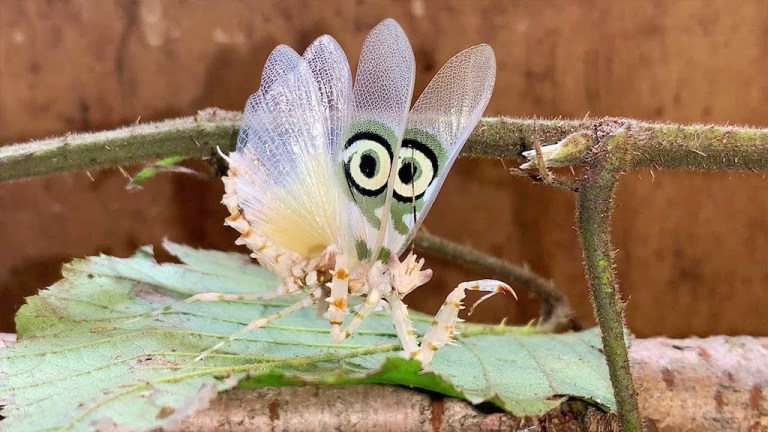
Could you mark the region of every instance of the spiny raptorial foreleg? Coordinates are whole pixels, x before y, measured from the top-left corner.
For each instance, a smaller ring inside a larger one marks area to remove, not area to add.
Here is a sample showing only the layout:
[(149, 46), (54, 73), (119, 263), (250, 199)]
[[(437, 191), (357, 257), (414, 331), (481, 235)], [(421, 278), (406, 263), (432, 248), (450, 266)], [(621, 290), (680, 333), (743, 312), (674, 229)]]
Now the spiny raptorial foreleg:
[(461, 322), (458, 316), (460, 310), (464, 309), (463, 302), (467, 291), (482, 291), (488, 293), (475, 302), (470, 309), (469, 314), (473, 312), (475, 307), (488, 298), (499, 293), (510, 293), (517, 298), (511, 287), (504, 283), (494, 280), (486, 279), (461, 283), (449, 294), (433, 320), (432, 325), (423, 338), (420, 349), (420, 359), (423, 365), (430, 363), (435, 352), (446, 344), (451, 342), (458, 334), (455, 329), (456, 323)]

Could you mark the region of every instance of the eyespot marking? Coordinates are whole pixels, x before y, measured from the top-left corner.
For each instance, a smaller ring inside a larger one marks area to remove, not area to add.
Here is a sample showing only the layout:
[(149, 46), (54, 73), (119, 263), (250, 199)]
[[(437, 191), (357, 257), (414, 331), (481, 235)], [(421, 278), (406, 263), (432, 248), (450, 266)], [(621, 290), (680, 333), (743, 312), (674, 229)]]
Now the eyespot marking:
[(347, 140), (343, 156), (343, 162), (346, 179), (349, 184), (362, 195), (373, 197), (382, 194), (386, 189), (392, 162), (392, 150), (388, 141), (382, 136), (374, 132), (364, 131), (355, 134)]
[(403, 141), (398, 160), (398, 169), (394, 187), (394, 196), (398, 201), (406, 203), (411, 203), (422, 198), (431, 184), (432, 184), (438, 172), (438, 159), (433, 150), (427, 145), (417, 140), (405, 138)]

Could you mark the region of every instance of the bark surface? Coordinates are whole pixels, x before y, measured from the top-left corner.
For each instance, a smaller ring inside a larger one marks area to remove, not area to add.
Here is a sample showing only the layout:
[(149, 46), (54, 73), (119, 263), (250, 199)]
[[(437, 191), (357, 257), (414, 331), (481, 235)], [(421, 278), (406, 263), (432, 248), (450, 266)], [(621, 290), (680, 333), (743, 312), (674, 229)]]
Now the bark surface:
[[(571, 401), (544, 416), (520, 418), (501, 412), (488, 404), (474, 406), (464, 401), (400, 387), (380, 385), (356, 386), (308, 386), (283, 388), (239, 389), (222, 394), (206, 408), (176, 426), (176, 430), (189, 431), (223, 430), (242, 431), (321, 431), (328, 430), (449, 431), (617, 431), (616, 418), (580, 401)], [(682, 339), (654, 338), (633, 340), (630, 350), (630, 362), (638, 387), (640, 408), (649, 431), (768, 431), (768, 370), (765, 366), (768, 355), (768, 338), (744, 337), (710, 337)], [(0, 340), (9, 342), (13, 339), (0, 333)]]

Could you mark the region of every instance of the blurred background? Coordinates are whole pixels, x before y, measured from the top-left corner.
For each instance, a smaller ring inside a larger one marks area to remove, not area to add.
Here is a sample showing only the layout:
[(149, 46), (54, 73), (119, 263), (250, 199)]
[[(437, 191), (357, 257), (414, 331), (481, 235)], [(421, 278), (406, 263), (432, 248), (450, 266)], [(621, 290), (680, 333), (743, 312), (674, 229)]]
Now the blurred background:
[[(462, 49), (484, 41), (494, 46), (498, 61), (497, 84), (486, 115), (571, 118), (621, 116), (669, 122), (768, 125), (768, 3), (758, 0), (736, 2), (708, 0), (631, 2), (607, 0), (516, 1), (490, 0), (435, 2), (423, 0), (338, 1), (72, 0), (0, 0), (0, 145), (69, 132), (103, 130), (134, 122), (188, 115), (208, 106), (241, 111), (245, 98), (257, 89), (264, 60), (274, 46), (284, 42), (300, 52), (315, 38), (328, 32), (340, 42), (354, 66), (366, 33), (385, 16), (397, 19), (411, 39), (417, 62), (416, 95), (445, 61)], [(630, 172), (620, 180), (613, 225), (618, 277), (626, 301), (628, 324), (636, 335), (768, 334), (768, 197), (764, 173), (642, 172)], [(165, 238), (199, 247), (235, 250), (236, 231), (222, 225), (227, 210), (220, 204), (222, 182), (179, 175), (158, 176), (139, 191), (126, 191), (127, 179), (116, 168), (97, 172), (64, 175), (0, 184), (0, 331), (13, 331), (13, 315), (25, 297), (59, 279), (62, 262), (99, 253), (128, 256), (141, 244), (158, 244)], [(510, 175), (499, 160), (458, 160), (425, 224), (429, 231), (519, 263), (526, 263), (564, 290), (581, 320), (593, 322), (574, 219), (574, 195)], [(481, 276), (433, 258), (434, 279), (408, 298), (419, 311), (435, 312), (448, 292), (460, 281)], [(473, 317), (483, 321), (524, 323), (538, 314), (538, 303), (517, 286), (522, 301), (496, 298), (483, 304)], [(141, 167), (125, 167), (132, 174)]]

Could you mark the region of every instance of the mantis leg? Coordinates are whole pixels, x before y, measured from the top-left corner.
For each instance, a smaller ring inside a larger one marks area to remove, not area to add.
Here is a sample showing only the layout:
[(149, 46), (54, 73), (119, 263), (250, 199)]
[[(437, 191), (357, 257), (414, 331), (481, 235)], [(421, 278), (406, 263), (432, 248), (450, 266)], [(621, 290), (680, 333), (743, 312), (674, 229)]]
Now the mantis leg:
[(305, 307), (311, 306), (317, 302), (321, 295), (322, 291), (317, 289), (301, 300), (275, 313), (265, 317), (260, 318), (251, 322), (246, 326), (237, 332), (231, 335), (225, 340), (220, 342), (208, 349), (204, 351), (193, 360), (195, 361), (201, 360), (210, 354), (218, 350), (225, 345), (239, 338), (252, 331), (262, 327), (282, 317)]
[(483, 291), (488, 293), (475, 302), (470, 309), (470, 315), (478, 304), (495, 294), (509, 292), (517, 298), (515, 293), (508, 285), (498, 281), (487, 279), (461, 283), (449, 294), (433, 320), (432, 325), (423, 338), (420, 350), (420, 358), (423, 365), (429, 364), (435, 352), (446, 344), (451, 342), (456, 335), (455, 324), (462, 321), (458, 317), (459, 311), (464, 308), (463, 303), (467, 291)]
[(374, 286), (368, 294), (365, 301), (362, 306), (354, 315), (352, 320), (347, 327), (341, 334), (342, 341), (349, 337), (359, 326), (377, 307), (382, 297), (380, 290)]
[(328, 312), (328, 320), (331, 326), (331, 336), (333, 341), (338, 343), (346, 339), (341, 329), (344, 318), (348, 310), (349, 279), (350, 273), (344, 254), (340, 253), (336, 255), (334, 271), (332, 273), (332, 279), (330, 283), (330, 296), (325, 300), (329, 303)]
[(273, 292), (253, 294), (210, 293), (200, 293), (183, 300), (163, 307), (154, 311), (142, 314), (123, 323), (128, 324), (143, 319), (151, 319), (163, 314), (168, 313), (176, 309), (180, 306), (197, 302), (239, 301), (249, 301), (270, 300), (282, 296), (294, 294), (297, 292), (287, 293), (282, 293), (278, 291)]
[(395, 290), (386, 296), (387, 301), (390, 305), (392, 317), (396, 332), (399, 338), (405, 355), (409, 358), (418, 360), (424, 363), (421, 357), (421, 351), (415, 335), (415, 331), (406, 306)]

